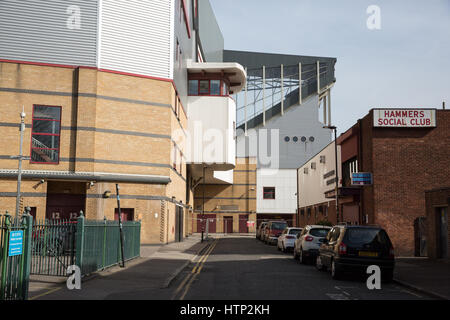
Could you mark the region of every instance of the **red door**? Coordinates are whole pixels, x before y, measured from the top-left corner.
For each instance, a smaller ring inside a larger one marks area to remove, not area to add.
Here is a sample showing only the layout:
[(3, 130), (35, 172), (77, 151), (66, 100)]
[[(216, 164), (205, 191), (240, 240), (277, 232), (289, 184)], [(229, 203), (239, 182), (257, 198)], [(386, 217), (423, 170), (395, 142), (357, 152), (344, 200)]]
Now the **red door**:
[(206, 222), (208, 222), (208, 232), (211, 233), (216, 233), (216, 215), (212, 214), (207, 215), (205, 214), (202, 219), (202, 215), (201, 214), (197, 216), (197, 233), (206, 232)]
[(224, 233), (233, 233), (233, 217), (231, 216), (227, 216), (229, 217), (224, 217)]
[(46, 219), (76, 219), (79, 215), (81, 211), (85, 212), (85, 201), (86, 197), (85, 195), (69, 194), (48, 194), (47, 198)]
[(248, 228), (247, 223), (248, 219), (248, 215), (239, 215), (239, 233), (248, 233)]
[[(129, 221), (133, 221), (134, 219), (134, 208), (121, 208), (121, 216), (122, 222)], [(118, 208), (115, 208), (115, 213), (114, 218), (115, 220), (119, 220)]]

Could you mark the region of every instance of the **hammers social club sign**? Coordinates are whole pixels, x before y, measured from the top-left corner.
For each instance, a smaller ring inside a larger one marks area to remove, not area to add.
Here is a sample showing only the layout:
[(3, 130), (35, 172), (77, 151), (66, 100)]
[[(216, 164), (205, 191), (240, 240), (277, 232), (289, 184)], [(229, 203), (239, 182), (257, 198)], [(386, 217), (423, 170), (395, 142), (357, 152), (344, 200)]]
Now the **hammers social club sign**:
[(374, 127), (436, 127), (435, 116), (435, 109), (374, 109)]

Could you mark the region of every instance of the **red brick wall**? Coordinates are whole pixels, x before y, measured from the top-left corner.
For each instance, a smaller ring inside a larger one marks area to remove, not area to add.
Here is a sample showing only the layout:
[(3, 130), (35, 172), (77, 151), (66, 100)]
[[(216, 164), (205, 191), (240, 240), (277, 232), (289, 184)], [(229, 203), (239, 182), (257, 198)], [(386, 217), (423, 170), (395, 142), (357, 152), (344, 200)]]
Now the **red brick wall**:
[[(390, 128), (372, 128), (373, 110), (363, 120), (363, 171), (373, 172), (373, 187), (364, 187), (364, 207), (366, 212), (370, 214), (370, 223), (376, 223), (385, 228), (393, 242), (395, 251), (397, 256), (414, 256), (414, 221), (417, 217), (426, 216), (425, 201), (425, 190), (443, 187), (450, 181), (450, 110), (437, 110), (436, 115), (437, 127), (432, 129)], [(372, 139), (372, 148), (365, 146), (369, 139)], [(369, 195), (373, 188), (373, 195)]]

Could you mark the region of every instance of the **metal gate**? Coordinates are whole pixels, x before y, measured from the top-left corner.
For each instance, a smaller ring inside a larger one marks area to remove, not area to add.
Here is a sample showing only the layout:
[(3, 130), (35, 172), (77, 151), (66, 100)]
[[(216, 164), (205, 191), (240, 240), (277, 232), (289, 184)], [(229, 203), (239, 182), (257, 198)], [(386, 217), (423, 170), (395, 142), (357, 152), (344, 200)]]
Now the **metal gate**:
[(32, 247), (31, 274), (38, 275), (61, 276), (66, 276), (67, 272), (67, 267), (75, 264), (76, 230), (77, 224), (77, 220), (45, 220), (38, 221), (33, 225), (32, 232)]
[(31, 215), (26, 215), (14, 218), (7, 214), (5, 215), (0, 215), (0, 300), (26, 300), (28, 295), (30, 249), (31, 245), (31, 229), (32, 219)]

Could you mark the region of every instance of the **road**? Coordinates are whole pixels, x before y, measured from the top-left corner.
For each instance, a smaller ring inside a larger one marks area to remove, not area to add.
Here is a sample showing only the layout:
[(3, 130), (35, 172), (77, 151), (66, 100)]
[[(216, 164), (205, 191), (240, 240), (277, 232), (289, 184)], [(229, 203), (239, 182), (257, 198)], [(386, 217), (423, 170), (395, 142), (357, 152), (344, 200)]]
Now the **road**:
[(312, 265), (303, 265), (293, 258), (291, 253), (283, 253), (277, 250), (275, 246), (266, 245), (252, 237), (240, 237), (224, 236), (214, 240), (204, 253), (178, 276), (170, 286), (173, 290), (172, 295), (173, 300), (280, 300), (299, 300), (303, 299), (314, 300), (376, 300), (380, 299), (401, 300), (431, 299), (422, 294), (402, 287), (394, 283), (382, 283), (380, 290), (368, 290), (364, 277), (348, 277), (340, 281), (333, 280), (328, 272), (320, 272)]

